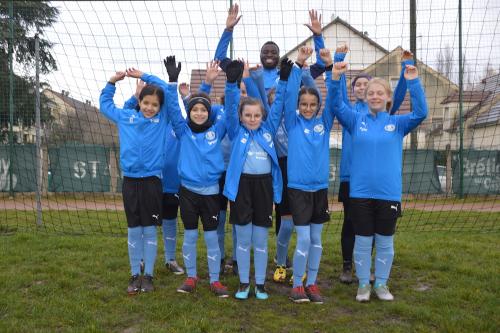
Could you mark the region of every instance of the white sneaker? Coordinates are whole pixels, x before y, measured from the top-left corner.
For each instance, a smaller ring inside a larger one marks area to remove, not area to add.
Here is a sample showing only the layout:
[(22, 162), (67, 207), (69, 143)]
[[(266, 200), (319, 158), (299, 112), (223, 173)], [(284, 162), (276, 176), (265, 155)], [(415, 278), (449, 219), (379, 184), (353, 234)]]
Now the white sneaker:
[(370, 299), (371, 290), (371, 286), (369, 284), (365, 284), (358, 287), (356, 298), (356, 301), (361, 302), (368, 302)]
[(173, 261), (169, 261), (165, 264), (168, 270), (169, 269), (173, 274), (177, 275), (181, 275), (184, 274), (184, 270), (174, 259)]
[(380, 284), (382, 285), (378, 285), (374, 290), (377, 296), (380, 300), (387, 301), (393, 301), (394, 299), (394, 297), (390, 292), (387, 286)]

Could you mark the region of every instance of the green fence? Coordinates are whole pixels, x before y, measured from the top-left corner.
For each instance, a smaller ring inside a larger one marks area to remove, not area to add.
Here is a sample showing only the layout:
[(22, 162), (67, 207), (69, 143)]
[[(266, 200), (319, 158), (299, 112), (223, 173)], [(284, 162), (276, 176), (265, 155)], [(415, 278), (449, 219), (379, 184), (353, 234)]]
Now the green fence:
[(106, 147), (97, 145), (85, 145), (69, 143), (65, 145), (48, 149), (50, 164), (51, 181), (49, 185), (49, 191), (56, 192), (111, 192), (111, 179), (109, 171), (109, 155), (110, 149)]
[(36, 181), (35, 177), (36, 165), (35, 163), (36, 149), (35, 145), (31, 144), (21, 145), (17, 144), (12, 146), (12, 155), (11, 152), (11, 146), (7, 145), (0, 145), (0, 191), (5, 192), (9, 192), (11, 189), (10, 182), (12, 178), (12, 191), (17, 192), (32, 192), (36, 191)]
[[(470, 194), (491, 195), (500, 194), (500, 151), (476, 150), (466, 150), (464, 154), (463, 162), (464, 166), (463, 175), (463, 186), (464, 194)], [(454, 154), (453, 161), (453, 191), (458, 194), (460, 190), (460, 172), (458, 160), (458, 154)]]

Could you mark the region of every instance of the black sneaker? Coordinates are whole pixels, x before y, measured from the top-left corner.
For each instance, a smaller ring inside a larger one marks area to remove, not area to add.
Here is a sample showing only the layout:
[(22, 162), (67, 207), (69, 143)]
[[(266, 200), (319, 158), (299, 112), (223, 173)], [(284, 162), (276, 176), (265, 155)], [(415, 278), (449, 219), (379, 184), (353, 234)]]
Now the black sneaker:
[(130, 278), (129, 283), (127, 290), (128, 295), (135, 295), (140, 292), (141, 286), (141, 280), (140, 275), (135, 275)]
[(352, 268), (348, 267), (349, 268), (344, 268), (340, 276), (339, 277), (340, 282), (346, 284), (351, 284), (353, 281), (353, 275)]
[(144, 275), (142, 279), (141, 288), (141, 292), (150, 292), (154, 291), (153, 281), (153, 277), (150, 275)]

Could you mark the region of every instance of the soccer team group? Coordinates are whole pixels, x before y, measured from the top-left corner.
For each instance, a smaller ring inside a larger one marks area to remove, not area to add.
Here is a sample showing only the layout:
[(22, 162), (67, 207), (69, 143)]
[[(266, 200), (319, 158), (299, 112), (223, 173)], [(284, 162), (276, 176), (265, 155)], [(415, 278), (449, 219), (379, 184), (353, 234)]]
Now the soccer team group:
[[(251, 68), (247, 61), (229, 59), (226, 51), (240, 18), (238, 5), (232, 5), (228, 12), (225, 29), (198, 92), (189, 92), (189, 85), (176, 83), (182, 66), (172, 55), (163, 60), (168, 74), (168, 82), (133, 68), (118, 72), (110, 78), (100, 96), (100, 111), (118, 126), (120, 145), (120, 162), (124, 177), (122, 193), (128, 226), (128, 252), (132, 275), (127, 290), (130, 295), (153, 291), (153, 274), (157, 251), (157, 226), (161, 225), (165, 247), (165, 265), (176, 274), (185, 274), (184, 270), (176, 261), (177, 212), (179, 208), (184, 228), (182, 255), (187, 277), (177, 292), (194, 293), (198, 282), (197, 265), (198, 220), (202, 224), (207, 256), (210, 289), (217, 297), (229, 297), (229, 291), (218, 279), (225, 262), (225, 226), (228, 201), (230, 208), (229, 220), (232, 225), (232, 268), (239, 276), (239, 289), (234, 291), (234, 297), (243, 300), (253, 295), (261, 301), (270, 297), (265, 286), (268, 258), (268, 234), (273, 221), (273, 206), (276, 210), (276, 269), (272, 279), (279, 284), (288, 280), (286, 269), (292, 267), (290, 298), (295, 303), (309, 302), (324, 303), (316, 281), (322, 254), (322, 228), (330, 218), (327, 194), (329, 178), (329, 136), (335, 117), (343, 127), (339, 199), (343, 204), (345, 213), (341, 240), (343, 268), (340, 280), (345, 283), (352, 283), (354, 269), (359, 283), (356, 300), (362, 302), (369, 301), (372, 290), (379, 299), (389, 301), (394, 299), (387, 286), (394, 255), (394, 236), (396, 223), (401, 211), (403, 138), (424, 120), (427, 114), (426, 97), (410, 52), (403, 52), (400, 80), (393, 94), (388, 81), (362, 74), (351, 79), (350, 88), (356, 100), (353, 105), (348, 98), (346, 77), (347, 63), (343, 61), (348, 51), (347, 44), (337, 47), (334, 56), (325, 48), (321, 27), (321, 17), (313, 9), (309, 13), (316, 55), (315, 63), (309, 66), (306, 62), (313, 52), (312, 48), (301, 46), (296, 59), (280, 59), (278, 45), (270, 41), (261, 46), (260, 64)], [(114, 105), (115, 84), (126, 77), (139, 79), (135, 93), (121, 109)], [(227, 78), (223, 100), (219, 105), (212, 104), (209, 96), (212, 85), (222, 69)], [(395, 115), (408, 89), (414, 110), (409, 114)], [(314, 80), (324, 74), (327, 95), (324, 102)], [(294, 229), (297, 239), (292, 262), (287, 258), (288, 246)], [(251, 288), (250, 270), (252, 249), (254, 261), (254, 287)], [(182, 114), (178, 96), (180, 91), (187, 115)], [(375, 274), (370, 274), (373, 256)]]

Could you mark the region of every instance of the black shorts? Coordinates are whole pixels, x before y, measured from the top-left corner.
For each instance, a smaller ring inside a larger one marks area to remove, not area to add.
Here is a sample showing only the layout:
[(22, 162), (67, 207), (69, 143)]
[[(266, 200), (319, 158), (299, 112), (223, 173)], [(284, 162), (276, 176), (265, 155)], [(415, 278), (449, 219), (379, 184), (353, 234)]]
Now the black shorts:
[(155, 176), (140, 178), (123, 177), (122, 194), (128, 227), (132, 228), (140, 226), (156, 226), (161, 224), (162, 200), (162, 184), (160, 179)]
[(228, 201), (227, 196), (226, 198), (223, 194), (225, 183), (226, 171), (225, 173), (224, 171), (219, 180), (219, 185), (220, 193), (219, 191), (220, 210), (223, 211), (227, 211)]
[(313, 192), (309, 192), (291, 188), (288, 188), (289, 199), (294, 225), (300, 226), (309, 225), (310, 223), (321, 224), (330, 220), (330, 214), (328, 206), (328, 189), (323, 189)]
[(209, 195), (201, 195), (193, 192), (181, 186), (179, 194), (179, 201), (181, 218), (186, 230), (198, 229), (198, 220), (201, 219), (204, 231), (212, 231), (217, 229), (218, 224), (219, 202), (219, 194)]
[(395, 232), (396, 222), (400, 214), (401, 205), (400, 202), (375, 199), (354, 198), (350, 198), (350, 215), (353, 225), (355, 235), (368, 236), (373, 236), (375, 233), (386, 236), (392, 236)]
[(163, 193), (162, 214), (162, 219), (169, 219), (169, 220), (178, 218), (177, 217), (178, 210), (179, 204), (179, 196), (178, 194), (168, 193)]
[(289, 202), (288, 189), (287, 185), (288, 181), (287, 172), (287, 156), (285, 156), (278, 159), (279, 164), (282, 174), (283, 183), (282, 200), (279, 204), (276, 205), (276, 215), (278, 216), (282, 216), (291, 215), (291, 212)]
[(230, 224), (245, 225), (249, 223), (262, 227), (272, 227), (273, 193), (272, 174), (258, 175), (241, 174), (236, 201), (230, 201)]
[(350, 182), (346, 181), (341, 181), (340, 184), (338, 196), (338, 202), (348, 202), (350, 193)]

